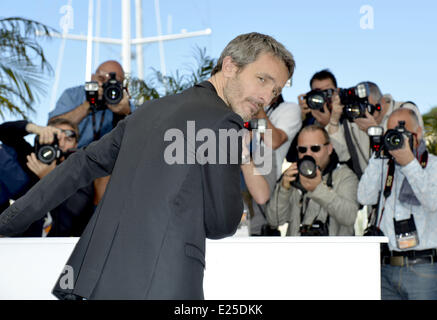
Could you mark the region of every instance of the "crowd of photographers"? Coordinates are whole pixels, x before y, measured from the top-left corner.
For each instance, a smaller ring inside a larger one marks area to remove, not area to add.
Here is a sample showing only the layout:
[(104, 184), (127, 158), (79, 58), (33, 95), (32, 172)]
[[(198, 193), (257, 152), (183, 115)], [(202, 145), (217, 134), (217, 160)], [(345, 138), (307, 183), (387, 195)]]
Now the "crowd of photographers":
[[(281, 95), (268, 106), (262, 109), (246, 126), (252, 131), (252, 148), (242, 148), (249, 160), (242, 163), (242, 194), (248, 213), (250, 236), (280, 236), (279, 227), (287, 225), (286, 236), (333, 236), (384, 235), (390, 238), (381, 255), (383, 298), (437, 298), (437, 289), (424, 289), (436, 284), (437, 272), (434, 262), (437, 258), (437, 204), (433, 198), (437, 191), (436, 159), (426, 151), (423, 121), (417, 106), (412, 102), (398, 102), (387, 94), (383, 95), (376, 83), (362, 82), (351, 88), (339, 88), (335, 77), (328, 69), (317, 72), (311, 79), (309, 92), (299, 95), (297, 104), (285, 101)], [(123, 69), (117, 61), (106, 61), (93, 73), (91, 82), (65, 90), (49, 117), (48, 125), (44, 127), (25, 121), (6, 122), (0, 125), (0, 190), (0, 212), (9, 206), (9, 202), (20, 197), (77, 149), (85, 147), (113, 129), (119, 121), (135, 110), (125, 86)], [(18, 236), (80, 236), (105, 190), (109, 177), (104, 177), (81, 189)], [(273, 164), (269, 173), (256, 174), (256, 160), (253, 148), (271, 148)], [(400, 275), (395, 269), (414, 265), (417, 270), (403, 275), (402, 289), (396, 288)], [(358, 212), (364, 212), (365, 231), (357, 229)], [(23, 138), (29, 134), (36, 134), (33, 147)], [(435, 281), (428, 281), (414, 275), (419, 270)], [(271, 131), (271, 140), (263, 139), (267, 130)]]

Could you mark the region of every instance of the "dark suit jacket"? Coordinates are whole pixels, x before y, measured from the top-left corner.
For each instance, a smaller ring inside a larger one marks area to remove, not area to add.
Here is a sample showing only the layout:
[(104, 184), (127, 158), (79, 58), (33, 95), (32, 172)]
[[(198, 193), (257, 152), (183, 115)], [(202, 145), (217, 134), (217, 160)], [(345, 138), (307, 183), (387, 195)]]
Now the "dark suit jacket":
[[(79, 188), (86, 185), (96, 178), (111, 174), (111, 178), (103, 198), (91, 219), (67, 263), (74, 275), (74, 289), (65, 280), (67, 273), (60, 276), (53, 292), (57, 297), (66, 299), (78, 296), (90, 299), (203, 299), (203, 272), (205, 265), (205, 237), (216, 239), (232, 235), (236, 230), (243, 211), (240, 189), (240, 169), (238, 164), (201, 164), (169, 165), (164, 160), (164, 152), (169, 143), (164, 141), (164, 133), (171, 128), (177, 128), (184, 132), (187, 140), (187, 121), (194, 120), (197, 131), (203, 128), (213, 129), (217, 133), (219, 129), (242, 129), (243, 120), (223, 103), (209, 82), (205, 82), (179, 94), (148, 102), (124, 120), (120, 122), (114, 130), (86, 148), (72, 155), (0, 216), (0, 234), (7, 235), (19, 231), (57, 205)], [(185, 148), (185, 154), (194, 150)]]

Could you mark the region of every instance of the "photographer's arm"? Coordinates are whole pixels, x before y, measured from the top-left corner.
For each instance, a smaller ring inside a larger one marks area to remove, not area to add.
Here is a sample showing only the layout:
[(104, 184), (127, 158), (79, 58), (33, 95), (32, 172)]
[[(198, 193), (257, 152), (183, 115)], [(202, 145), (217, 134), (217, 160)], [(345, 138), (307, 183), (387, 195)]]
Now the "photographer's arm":
[(382, 173), (387, 171), (382, 168), (383, 164), (383, 159), (376, 159), (372, 156), (359, 182), (358, 187), (357, 197), (360, 204), (365, 205), (373, 205), (377, 203), (379, 199), (378, 200), (381, 187), (382, 178), (386, 177), (381, 177)]
[(314, 191), (308, 193), (309, 197), (318, 203), (337, 221), (342, 225), (347, 226), (353, 226), (356, 219), (356, 215), (358, 210), (357, 194), (356, 189), (357, 191), (358, 180), (354, 173), (349, 170), (339, 170), (333, 173), (335, 176), (335, 188), (328, 187), (326, 183), (320, 183)]
[(90, 109), (90, 105), (88, 101), (84, 101), (84, 102), (72, 110), (68, 112), (55, 116), (53, 116), (50, 120), (59, 118), (63, 118), (68, 120), (76, 124), (77, 126), (88, 114)]
[(98, 141), (94, 142), (84, 149), (77, 151), (39, 182), (22, 197), (0, 215), (0, 235), (11, 235), (24, 231), (32, 222), (36, 221), (73, 194), (79, 189), (91, 183), (97, 178), (111, 174), (116, 161), (123, 137), (127, 119), (120, 122), (116, 128)]

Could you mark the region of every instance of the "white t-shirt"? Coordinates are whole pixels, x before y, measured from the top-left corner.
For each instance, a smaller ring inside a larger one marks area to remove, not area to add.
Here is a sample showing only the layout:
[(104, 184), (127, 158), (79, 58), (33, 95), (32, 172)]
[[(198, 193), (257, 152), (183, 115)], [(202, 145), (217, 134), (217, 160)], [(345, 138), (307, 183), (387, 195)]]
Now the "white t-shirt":
[(276, 128), (280, 129), (286, 133), (288, 140), (282, 144), (279, 148), (275, 150), (276, 166), (277, 173), (276, 178), (277, 180), (282, 173), (282, 165), (287, 153), (294, 138), (299, 131), (302, 125), (301, 110), (298, 104), (290, 102), (283, 102), (272, 111), (269, 110), (269, 106), (264, 108), (270, 121)]

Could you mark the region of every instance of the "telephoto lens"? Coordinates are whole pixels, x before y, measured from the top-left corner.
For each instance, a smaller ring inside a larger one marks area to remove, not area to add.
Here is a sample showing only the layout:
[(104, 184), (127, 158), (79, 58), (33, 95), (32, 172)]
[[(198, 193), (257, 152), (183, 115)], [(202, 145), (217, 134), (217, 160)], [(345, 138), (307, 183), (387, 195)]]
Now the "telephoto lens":
[(331, 98), (334, 91), (331, 89), (324, 90), (320, 90), (316, 89), (317, 90), (313, 90), (306, 94), (305, 98), (308, 106), (310, 109), (323, 111), (323, 107), (326, 102)]
[(304, 157), (298, 160), (297, 164), (298, 168), (298, 172), (303, 176), (311, 179), (316, 177), (317, 173), (317, 167), (316, 162), (314, 158), (308, 155), (305, 155)]

